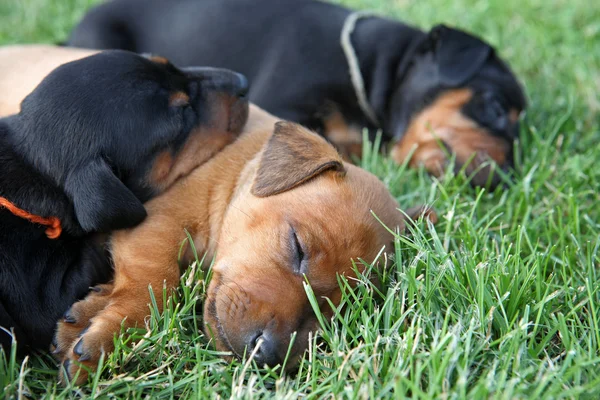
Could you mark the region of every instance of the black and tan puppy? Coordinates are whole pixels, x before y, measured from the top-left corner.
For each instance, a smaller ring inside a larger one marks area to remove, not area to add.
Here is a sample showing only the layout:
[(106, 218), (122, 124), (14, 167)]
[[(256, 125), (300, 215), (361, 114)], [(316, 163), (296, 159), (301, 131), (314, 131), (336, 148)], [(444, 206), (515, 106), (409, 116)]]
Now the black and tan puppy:
[[(23, 101), (20, 113), (0, 120), (0, 294), (0, 346), (8, 349), (14, 334), (19, 350), (48, 349), (56, 322), (73, 303), (88, 293), (89, 287), (108, 280), (112, 272), (106, 258), (102, 233), (116, 229), (133, 227), (145, 219), (146, 211), (142, 203), (162, 192), (236, 138), (247, 118), (246, 81), (243, 76), (226, 70), (195, 68), (177, 69), (161, 57), (148, 58), (119, 50), (102, 53), (63, 65), (55, 70)], [(72, 319), (65, 314), (66, 323)]]
[[(491, 159), (505, 168), (511, 167), (513, 143), (519, 132), (518, 119), (525, 106), (524, 94), (514, 75), (490, 45), (470, 34), (440, 25), (428, 32), (388, 19), (376, 17), (360, 17), (351, 10), (335, 5), (313, 0), (180, 0), (175, 2), (163, 0), (117, 0), (93, 9), (73, 32), (68, 45), (99, 49), (117, 48), (163, 54), (179, 65), (210, 65), (229, 68), (245, 74), (251, 82), (250, 100), (279, 117), (298, 122), (325, 135), (340, 148), (351, 152), (360, 147), (360, 127), (367, 126), (372, 133), (381, 127), (385, 140), (395, 143), (390, 155), (400, 164), (412, 155), (410, 165), (424, 164), (431, 173), (439, 174), (448, 161), (447, 153), (455, 153), (458, 167), (468, 163), (467, 172), (475, 172), (484, 161)], [(472, 181), (483, 185), (489, 177), (489, 168), (482, 167)], [(354, 72), (354, 85), (350, 71)]]

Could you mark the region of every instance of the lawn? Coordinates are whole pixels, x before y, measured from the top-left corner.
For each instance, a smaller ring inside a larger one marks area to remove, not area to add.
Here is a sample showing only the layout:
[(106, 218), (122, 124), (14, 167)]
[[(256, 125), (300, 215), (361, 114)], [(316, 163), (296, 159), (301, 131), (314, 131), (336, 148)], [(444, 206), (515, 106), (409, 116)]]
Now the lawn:
[[(379, 175), (404, 207), (426, 202), (435, 205), (441, 220), (434, 228), (423, 224), (408, 237), (398, 237), (395, 254), (379, 274), (383, 284), (379, 290), (364, 279), (355, 290), (346, 289), (344, 303), (314, 340), (296, 375), (284, 375), (279, 369), (263, 370), (248, 362), (224, 363), (198, 329), (200, 317), (195, 312), (202, 300), (205, 286), (201, 270), (183, 278), (179, 301), (172, 301), (162, 315), (154, 314), (149, 323), (150, 331), (129, 332), (143, 341), (133, 344), (129, 335), (117, 340), (118, 351), (104, 360), (104, 369), (87, 388), (64, 388), (57, 384), (55, 363), (48, 355), (35, 355), (22, 360), (0, 353), (0, 386), (7, 398), (19, 396), (165, 398), (183, 397), (372, 398), (581, 398), (600, 399), (600, 168), (596, 165), (600, 160), (600, 4), (589, 0), (345, 0), (340, 3), (368, 9), (426, 27), (442, 21), (476, 32), (497, 47), (524, 82), (531, 104), (524, 121), (514, 181), (507, 187), (491, 192), (471, 188), (462, 175), (434, 180), (421, 171), (404, 170), (373, 154), (366, 156), (362, 165)], [(1, 0), (0, 5), (0, 44), (61, 41), (94, 0)]]

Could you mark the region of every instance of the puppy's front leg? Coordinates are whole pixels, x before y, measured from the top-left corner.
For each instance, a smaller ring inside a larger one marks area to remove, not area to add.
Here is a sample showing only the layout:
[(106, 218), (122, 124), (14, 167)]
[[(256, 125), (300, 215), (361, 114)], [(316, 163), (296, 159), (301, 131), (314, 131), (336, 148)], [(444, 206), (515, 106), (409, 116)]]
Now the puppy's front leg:
[[(87, 370), (94, 370), (102, 353), (111, 352), (114, 348), (113, 338), (121, 331), (122, 324), (125, 328), (138, 326), (143, 328), (145, 319), (150, 313), (149, 306), (150, 300), (149, 287), (151, 287), (160, 311), (163, 307), (162, 296), (163, 287), (170, 291), (178, 286), (180, 274), (177, 258), (181, 242), (185, 239), (185, 230), (175, 215), (154, 215), (136, 228), (115, 233), (111, 241), (112, 252), (115, 268), (114, 288), (109, 296), (106, 307), (95, 315), (90, 321), (88, 328), (84, 330), (79, 338), (71, 343), (61, 370), (67, 373), (69, 381), (77, 375), (76, 384), (87, 381)], [(82, 364), (86, 368), (80, 368)]]

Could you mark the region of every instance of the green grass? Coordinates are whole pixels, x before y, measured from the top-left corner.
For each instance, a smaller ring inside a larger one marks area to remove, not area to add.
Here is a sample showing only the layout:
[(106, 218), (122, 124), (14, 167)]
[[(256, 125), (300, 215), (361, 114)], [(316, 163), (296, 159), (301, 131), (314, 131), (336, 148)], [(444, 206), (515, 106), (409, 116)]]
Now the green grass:
[[(537, 399), (542, 398), (600, 398), (600, 168), (596, 165), (600, 159), (600, 5), (584, 0), (452, 0), (346, 0), (341, 3), (377, 11), (427, 28), (440, 20), (477, 32), (498, 48), (525, 83), (530, 101), (519, 149), (517, 176), (509, 188), (491, 193), (471, 188), (463, 177), (448, 175), (437, 181), (420, 171), (408, 171), (370, 153), (362, 164), (380, 176), (403, 206), (426, 202), (434, 205), (442, 218), (436, 227), (423, 224), (409, 236), (397, 238), (396, 253), (378, 273), (384, 284), (379, 290), (363, 278), (356, 289), (345, 288), (344, 304), (313, 341), (297, 375), (284, 376), (279, 369), (265, 371), (245, 362), (225, 363), (198, 332), (200, 321), (194, 312), (204, 296), (203, 273), (198, 269), (183, 278), (179, 301), (172, 300), (162, 315), (155, 313), (149, 322), (150, 332), (133, 331), (133, 338), (145, 338), (135, 345), (128, 336), (117, 340), (117, 352), (104, 360), (104, 370), (88, 388), (63, 388), (56, 384), (56, 369), (51, 357), (35, 355), (21, 361), (8, 354), (0, 355), (0, 385), (7, 398), (20, 396), (168, 398), (181, 397), (376, 398), (380, 397)], [(93, 0), (3, 0), (0, 4), (0, 40), (1, 44), (62, 41)]]

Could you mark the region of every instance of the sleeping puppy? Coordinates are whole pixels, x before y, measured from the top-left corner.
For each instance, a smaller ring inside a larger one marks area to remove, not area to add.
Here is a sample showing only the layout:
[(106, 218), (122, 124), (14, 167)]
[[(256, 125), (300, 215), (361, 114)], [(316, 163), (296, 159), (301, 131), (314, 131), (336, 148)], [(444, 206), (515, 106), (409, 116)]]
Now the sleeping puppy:
[(21, 113), (0, 119), (0, 323), (0, 345), (6, 350), (10, 349), (12, 338), (16, 338), (18, 350), (49, 349), (57, 321), (73, 303), (87, 294), (89, 287), (109, 280), (112, 272), (104, 247), (104, 233), (137, 225), (148, 215), (142, 203), (161, 193), (236, 138), (247, 118), (246, 81), (243, 76), (226, 70), (195, 68), (177, 69), (161, 57), (147, 58), (124, 51), (108, 51), (63, 65), (50, 73), (22, 103)]
[[(372, 262), (383, 248), (393, 249), (393, 236), (371, 213), (375, 214), (391, 229), (403, 229), (404, 220), (396, 202), (381, 182), (368, 172), (343, 162), (336, 150), (321, 137), (294, 123), (280, 122), (260, 109), (251, 107), (249, 120), (241, 136), (232, 144), (160, 196), (147, 203), (148, 218), (136, 228), (115, 232), (110, 240), (115, 272), (114, 284), (100, 286), (83, 300), (75, 304), (58, 326), (55, 352), (62, 361), (68, 377), (82, 383), (96, 366), (101, 353), (113, 351), (113, 336), (121, 331), (121, 327), (144, 326), (144, 320), (149, 314), (149, 284), (154, 292), (158, 307), (162, 309), (162, 288), (173, 289), (179, 285), (178, 253), (188, 231), (199, 254), (206, 253), (209, 260), (216, 255), (212, 277), (204, 307), (205, 332), (213, 338), (217, 348), (238, 357), (253, 352), (257, 364), (273, 366), (283, 362), (293, 333), (298, 334), (292, 346), (288, 366), (294, 366), (307, 348), (309, 333), (317, 328), (317, 320), (303, 287), (305, 279), (309, 281), (326, 316), (332, 315), (325, 298), (338, 305), (341, 298), (337, 275), (353, 276), (351, 259), (356, 260), (360, 270), (364, 268), (357, 258)], [(406, 213), (413, 216), (425, 213), (435, 222), (435, 215), (425, 208), (417, 208)], [(188, 266), (193, 254), (188, 247), (181, 262)]]
[(179, 65), (211, 65), (229, 68), (245, 74), (251, 82), (250, 100), (279, 117), (300, 123), (323, 134), (347, 153), (356, 153), (361, 147), (361, 127), (369, 127), (372, 139), (377, 128), (382, 128), (385, 140), (393, 142), (391, 157), (400, 164), (410, 158), (410, 166), (422, 164), (434, 175), (441, 174), (448, 161), (447, 153), (456, 154), (457, 169), (468, 163), (467, 173), (474, 174), (472, 183), (483, 185), (490, 177), (489, 159), (506, 169), (511, 167), (514, 141), (519, 135), (518, 119), (526, 104), (523, 92), (515, 76), (490, 45), (468, 33), (441, 25), (426, 32), (390, 19), (360, 15), (341, 6), (312, 0), (181, 0), (174, 2), (163, 0), (118, 0), (101, 5), (91, 10), (73, 32), (68, 42), (70, 46), (100, 49), (118, 48), (141, 52), (154, 52), (165, 55)]

